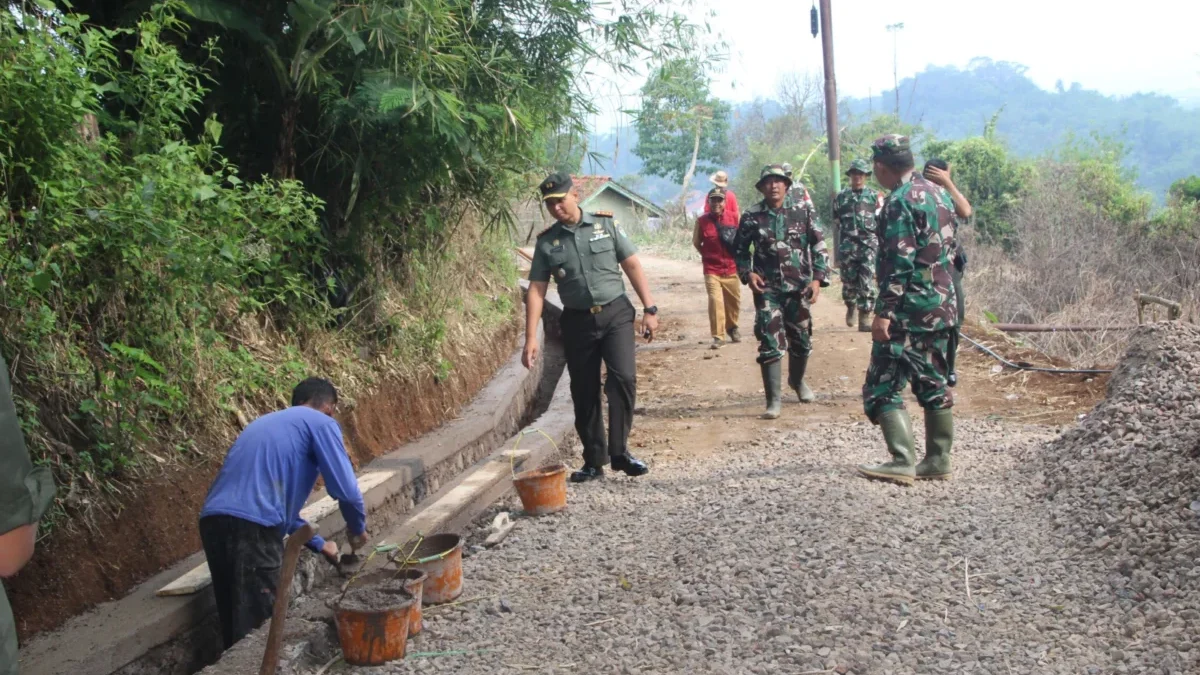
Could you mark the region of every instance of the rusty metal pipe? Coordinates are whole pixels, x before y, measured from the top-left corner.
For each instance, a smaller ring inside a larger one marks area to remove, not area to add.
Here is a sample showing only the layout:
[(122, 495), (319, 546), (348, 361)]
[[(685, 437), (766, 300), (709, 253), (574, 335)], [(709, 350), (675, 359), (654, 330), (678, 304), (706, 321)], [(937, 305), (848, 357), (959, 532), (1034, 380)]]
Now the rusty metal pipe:
[(1030, 332), (1088, 332), (1121, 331), (1133, 330), (1137, 326), (1104, 326), (1070, 325), (1023, 324), (999, 323), (990, 326), (998, 330), (1011, 333)]

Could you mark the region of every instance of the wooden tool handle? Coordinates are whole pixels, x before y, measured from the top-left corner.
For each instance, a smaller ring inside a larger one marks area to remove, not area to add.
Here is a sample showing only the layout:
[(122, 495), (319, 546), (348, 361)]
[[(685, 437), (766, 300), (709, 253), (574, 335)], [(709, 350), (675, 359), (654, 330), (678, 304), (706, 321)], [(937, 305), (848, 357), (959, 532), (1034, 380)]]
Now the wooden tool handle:
[(259, 673), (263, 675), (275, 675), (278, 666), (279, 656), (291, 586), (301, 549), (317, 533), (317, 527), (309, 523), (293, 532), (287, 539), (280, 576), (277, 584), (275, 601), (262, 664)]

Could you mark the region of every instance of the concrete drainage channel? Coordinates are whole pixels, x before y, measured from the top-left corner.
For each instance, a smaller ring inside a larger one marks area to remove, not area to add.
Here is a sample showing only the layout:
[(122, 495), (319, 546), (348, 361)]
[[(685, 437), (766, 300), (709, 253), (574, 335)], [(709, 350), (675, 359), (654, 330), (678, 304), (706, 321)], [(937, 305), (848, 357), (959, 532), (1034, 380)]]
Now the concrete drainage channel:
[[(521, 367), (519, 350), (499, 371), (458, 418), (369, 464), (360, 474), (374, 544), (415, 542), (420, 535), (462, 531), (496, 501), (512, 490), (511, 472), (540, 467), (570, 453), (575, 443), (573, 416), (558, 325), (561, 304), (552, 292), (547, 299), (540, 364), (531, 372)], [(265, 645), (268, 624), (221, 656), (219, 629), (202, 553), (198, 553), (141, 584), (124, 598), (100, 606), (22, 647), (21, 660), (24, 675), (188, 675), (204, 669), (203, 673), (256, 673)], [(312, 655), (331, 654), (338, 649), (325, 600), (344, 583), (329, 565), (305, 550), (294, 576), (279, 674), (312, 671)], [(302, 514), (318, 525), (321, 535), (343, 541), (345, 525), (330, 498), (313, 501)], [(380, 567), (387, 557), (379, 554), (365, 571)], [(160, 598), (162, 592), (180, 593)]]

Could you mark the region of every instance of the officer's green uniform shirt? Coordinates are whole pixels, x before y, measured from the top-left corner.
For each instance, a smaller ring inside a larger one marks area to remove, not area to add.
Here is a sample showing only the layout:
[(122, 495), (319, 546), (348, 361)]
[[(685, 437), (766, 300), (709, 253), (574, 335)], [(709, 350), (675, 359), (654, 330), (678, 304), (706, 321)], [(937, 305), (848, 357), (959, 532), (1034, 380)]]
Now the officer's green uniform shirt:
[[(19, 527), (37, 522), (53, 500), (54, 487), (48, 467), (33, 468), (25, 446), (11, 394), (7, 365), (0, 356), (0, 535), (9, 532)], [(0, 588), (0, 675), (9, 675), (17, 672), (17, 639), (14, 620), (5, 594)]]
[(620, 263), (636, 253), (636, 247), (611, 218), (584, 213), (583, 219), (576, 227), (557, 222), (537, 238), (529, 275), (529, 281), (548, 281), (553, 278), (565, 308), (583, 310), (608, 304), (626, 293)]

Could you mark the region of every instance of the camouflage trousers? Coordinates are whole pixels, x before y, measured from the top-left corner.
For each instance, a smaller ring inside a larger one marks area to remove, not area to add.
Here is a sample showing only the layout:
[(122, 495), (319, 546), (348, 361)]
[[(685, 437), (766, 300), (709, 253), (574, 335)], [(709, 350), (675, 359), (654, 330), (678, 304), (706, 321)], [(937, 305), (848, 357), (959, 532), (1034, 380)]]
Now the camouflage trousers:
[(758, 363), (765, 364), (780, 360), (785, 352), (800, 356), (807, 356), (811, 351), (811, 336), (812, 322), (810, 310), (811, 303), (804, 290), (786, 294), (772, 289), (760, 294), (755, 292), (754, 299), (756, 312), (754, 330), (759, 343)]
[(885, 412), (904, 408), (902, 394), (906, 384), (910, 383), (921, 407), (927, 410), (947, 409), (953, 407), (953, 393), (948, 387), (949, 363), (953, 329), (930, 332), (906, 333), (897, 329), (893, 322), (889, 342), (873, 342), (870, 362), (862, 392), (865, 412), (873, 423)]
[(877, 294), (875, 277), (876, 269), (875, 250), (867, 249), (866, 251), (848, 250), (844, 253), (840, 263), (840, 275), (842, 283), (842, 297), (845, 305), (856, 305), (858, 309), (865, 311), (872, 311)]

